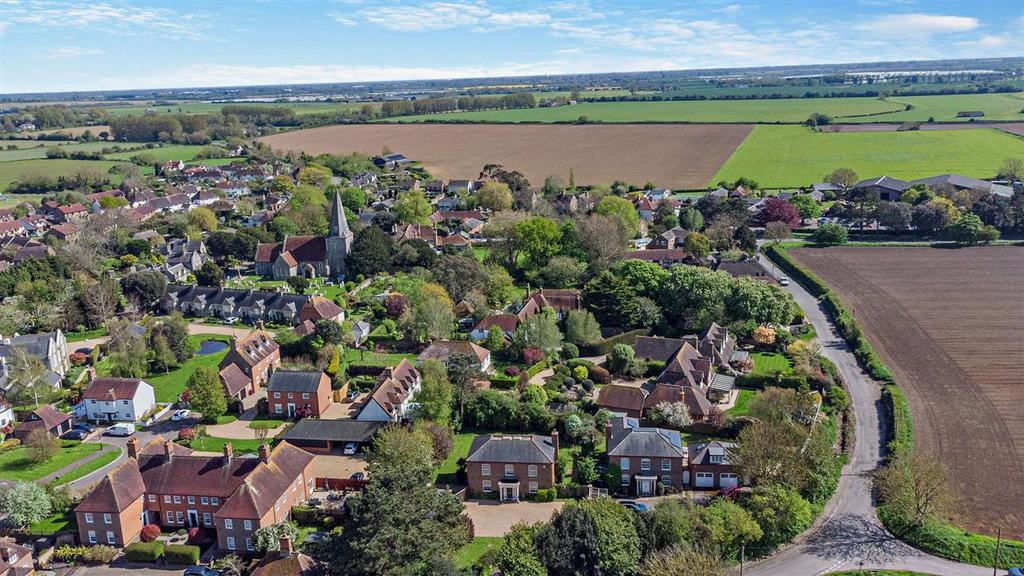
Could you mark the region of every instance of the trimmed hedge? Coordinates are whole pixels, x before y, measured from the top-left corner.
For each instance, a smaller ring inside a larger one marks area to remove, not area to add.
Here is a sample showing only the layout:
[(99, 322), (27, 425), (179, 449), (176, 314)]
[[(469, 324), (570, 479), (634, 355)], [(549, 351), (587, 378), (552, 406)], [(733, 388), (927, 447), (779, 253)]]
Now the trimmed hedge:
[(200, 556), (200, 549), (198, 546), (186, 545), (168, 545), (164, 552), (164, 558), (167, 564), (178, 565), (193, 565), (198, 564)]
[(551, 502), (555, 500), (557, 493), (556, 489), (552, 488), (542, 488), (537, 491), (535, 498), (536, 502)]
[(154, 541), (150, 542), (138, 542), (130, 544), (125, 548), (125, 555), (127, 560), (131, 562), (144, 563), (156, 563), (164, 553), (164, 546), (163, 542)]
[(312, 526), (318, 524), (318, 514), (316, 508), (308, 506), (293, 506), (291, 510), (293, 519), (301, 526)]
[(890, 424), (891, 428), (891, 439), (889, 445), (890, 451), (894, 454), (913, 451), (913, 424), (909, 406), (905, 397), (901, 390), (896, 385), (886, 385), (883, 389), (883, 401), (891, 418)]
[(581, 356), (598, 356), (610, 353), (613, 347), (618, 344), (623, 344), (632, 345), (638, 336), (645, 336), (650, 333), (650, 329), (637, 329), (619, 334), (595, 343), (584, 345), (580, 347), (580, 352)]
[(489, 381), (492, 387), (498, 389), (511, 389), (515, 387), (518, 381), (518, 376), (513, 377), (504, 374), (496, 373), (489, 378)]
[(548, 367), (548, 363), (546, 360), (542, 360), (529, 367), (526, 371), (528, 378), (532, 378), (542, 371)]

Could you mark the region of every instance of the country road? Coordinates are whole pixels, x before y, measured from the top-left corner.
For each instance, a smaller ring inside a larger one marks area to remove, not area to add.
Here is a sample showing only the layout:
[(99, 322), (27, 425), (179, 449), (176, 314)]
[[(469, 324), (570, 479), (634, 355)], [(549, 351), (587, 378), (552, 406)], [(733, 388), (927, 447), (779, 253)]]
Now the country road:
[[(815, 524), (792, 544), (773, 556), (749, 565), (743, 573), (758, 576), (810, 575), (850, 569), (900, 569), (940, 575), (989, 576), (993, 569), (949, 561), (920, 551), (898, 540), (887, 531), (877, 517), (872, 492), (872, 475), (882, 462), (884, 448), (881, 389), (858, 365), (856, 359), (827, 317), (818, 300), (794, 281), (787, 288), (816, 330), (823, 354), (836, 364), (846, 383), (856, 418), (855, 447), (848, 463), (844, 468), (836, 492)], [(769, 270), (779, 270), (761, 255), (761, 263)]]

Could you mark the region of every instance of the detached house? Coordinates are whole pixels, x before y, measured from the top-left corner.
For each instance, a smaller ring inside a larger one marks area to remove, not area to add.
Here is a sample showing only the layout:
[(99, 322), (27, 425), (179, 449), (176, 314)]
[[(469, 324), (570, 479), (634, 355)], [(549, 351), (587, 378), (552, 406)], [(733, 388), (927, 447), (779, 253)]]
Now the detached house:
[(272, 373), (267, 387), (268, 391), (268, 409), (271, 414), (278, 416), (293, 417), (319, 416), (332, 404), (330, 379), (325, 373), (318, 371), (279, 371)]
[(396, 366), (385, 370), (378, 379), (377, 384), (364, 404), (357, 417), (361, 421), (386, 421), (397, 422), (408, 416), (413, 405), (411, 401), (419, 391), (421, 386), (421, 379), (419, 371), (405, 358)]
[(689, 481), (687, 450), (678, 431), (640, 426), (638, 419), (619, 414), (613, 417), (606, 426), (607, 453), (609, 465), (616, 464), (621, 471), (621, 485), (628, 488), (628, 492), (641, 496), (653, 496), (658, 492), (657, 487), (659, 483), (666, 488), (681, 490)]
[(52, 437), (59, 437), (72, 429), (71, 414), (63, 413), (48, 405), (44, 405), (32, 411), (26, 419), (18, 425), (14, 432), (14, 436), (25, 443), (33, 431), (41, 429), (47, 431)]
[(881, 200), (894, 202), (899, 200), (903, 192), (912, 187), (912, 183), (886, 176), (860, 181), (852, 186), (852, 190), (861, 190), (878, 195)]
[(153, 387), (142, 379), (102, 377), (92, 379), (82, 398), (85, 407), (86, 417), (90, 420), (100, 422), (136, 422), (142, 420), (145, 415), (157, 407)]
[(731, 462), (730, 451), (737, 447), (734, 443), (715, 441), (704, 443), (696, 443), (688, 445), (688, 451), (690, 456), (689, 465), (690, 473), (694, 488), (701, 488), (716, 489), (723, 488), (736, 488), (739, 484), (738, 476)]
[(447, 364), (451, 357), (457, 354), (465, 355), (476, 359), (478, 369), (482, 372), (488, 372), (491, 367), (491, 354), (489, 350), (467, 341), (448, 341), (441, 340), (432, 342), (417, 358), (417, 363), (430, 359), (435, 359)]
[(497, 434), (474, 437), (465, 464), (470, 492), (488, 494), (497, 491), (501, 502), (515, 502), (528, 495), (535, 495), (539, 489), (552, 488), (555, 484), (555, 465), (558, 455), (558, 431), (553, 431), (550, 436), (534, 435), (505, 435)]
[(267, 382), (271, 374), (281, 363), (279, 346), (270, 333), (265, 330), (262, 321), (257, 324), (257, 329), (240, 339), (232, 338), (227, 354), (221, 362), (219, 368), (219, 376), (227, 396), (238, 402), (240, 411), (253, 407), (257, 400), (256, 393), (258, 388)]

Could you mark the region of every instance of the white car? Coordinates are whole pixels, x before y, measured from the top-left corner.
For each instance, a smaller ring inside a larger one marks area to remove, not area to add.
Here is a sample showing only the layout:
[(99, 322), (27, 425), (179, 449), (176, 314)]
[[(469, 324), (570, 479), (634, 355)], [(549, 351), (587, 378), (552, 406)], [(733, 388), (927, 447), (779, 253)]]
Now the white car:
[(108, 435), (113, 436), (128, 437), (134, 434), (136, 430), (133, 424), (127, 423), (118, 423), (109, 427), (106, 432)]
[(190, 416), (190, 410), (186, 409), (181, 409), (174, 412), (172, 416), (172, 421), (180, 421), (185, 419)]
[(352, 455), (356, 454), (357, 448), (356, 443), (352, 442), (347, 442), (344, 447), (343, 452), (344, 455)]
[(779, 282), (781, 286), (788, 286), (790, 285), (790, 281), (788, 277), (784, 276), (783, 276), (779, 278)]

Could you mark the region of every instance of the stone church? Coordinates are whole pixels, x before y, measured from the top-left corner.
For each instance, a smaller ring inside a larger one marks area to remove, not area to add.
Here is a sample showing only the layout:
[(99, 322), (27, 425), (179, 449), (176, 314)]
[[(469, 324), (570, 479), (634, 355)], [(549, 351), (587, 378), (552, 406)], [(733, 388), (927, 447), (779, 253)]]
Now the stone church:
[(311, 236), (286, 236), (282, 243), (260, 243), (257, 247), (255, 260), (256, 272), (260, 275), (278, 280), (283, 280), (293, 276), (302, 276), (307, 278), (322, 277), (345, 277), (345, 259), (352, 245), (353, 235), (348, 226), (340, 198), (340, 194), (336, 193), (331, 209), (329, 221), (329, 232), (327, 237)]

